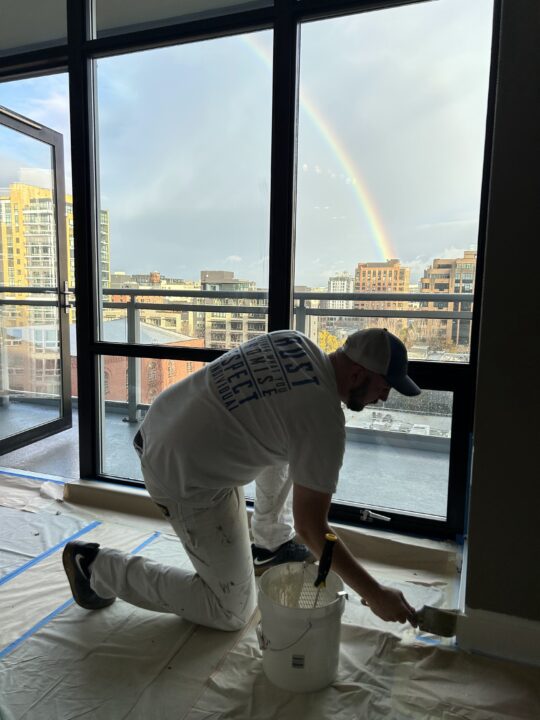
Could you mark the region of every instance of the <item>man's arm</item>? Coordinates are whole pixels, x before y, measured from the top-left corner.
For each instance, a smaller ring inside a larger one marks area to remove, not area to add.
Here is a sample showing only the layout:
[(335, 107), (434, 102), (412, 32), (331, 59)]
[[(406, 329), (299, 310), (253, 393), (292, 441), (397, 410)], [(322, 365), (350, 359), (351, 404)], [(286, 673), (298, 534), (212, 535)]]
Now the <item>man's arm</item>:
[[(348, 585), (360, 595), (373, 612), (384, 620), (404, 622), (408, 619), (415, 627), (417, 623), (415, 611), (400, 592), (394, 589), (380, 585), (362, 566), (353, 556), (341, 539), (337, 540), (333, 553), (332, 568)], [(325, 533), (336, 532), (328, 526), (328, 514), (332, 495), (316, 491), (296, 484), (293, 487), (293, 511), (295, 527), (297, 531), (317, 558), (321, 557), (325, 541)]]

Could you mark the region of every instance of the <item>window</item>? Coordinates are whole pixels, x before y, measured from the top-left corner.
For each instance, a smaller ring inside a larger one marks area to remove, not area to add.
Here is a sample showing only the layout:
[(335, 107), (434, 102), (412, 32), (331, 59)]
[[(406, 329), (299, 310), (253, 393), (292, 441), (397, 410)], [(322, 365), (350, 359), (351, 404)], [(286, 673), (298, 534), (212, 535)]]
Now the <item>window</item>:
[[(93, 61), (96, 81), (97, 178), (86, 177), (88, 187), (99, 188), (94, 244), (98, 298), (80, 298), (83, 314), (97, 305), (101, 376), (102, 459), (85, 460), (83, 474), (141, 478), (108, 445), (116, 421), (138, 422), (159, 390), (185, 376), (233, 345), (256, 336), (268, 327), (267, 314), (252, 311), (268, 304), (273, 329), (287, 326), (293, 304), (292, 323), (315, 341), (340, 343), (359, 326), (383, 325), (402, 337), (427, 390), (419, 400), (409, 402), (391, 395), (384, 406), (348, 418), (347, 437), (350, 474), (340, 493), (337, 513), (362, 503), (384, 508), (395, 518), (416, 512), (445, 521), (447, 496), (453, 503), (450, 478), (459, 475), (455, 457), (466, 457), (466, 422), (452, 425), (451, 418), (462, 411), (463, 392), (446, 368), (450, 360), (468, 368), (472, 304), (445, 300), (454, 271), (460, 268), (463, 292), (472, 289), (476, 263), (469, 261), (476, 245), (490, 48), (491, 0), (448, 0), (379, 8), (338, 18), (328, 1), (329, 17), (311, 18), (312, 3), (284, 0), (279, 10), (300, 24), (297, 146), (289, 154), (272, 107), (272, 84), (279, 102), (295, 95), (289, 74), (271, 66), (275, 15), (270, 2), (213, 1), (213, 16), (229, 11), (226, 37), (182, 37), (182, 43), (155, 48), (153, 26), (182, 22), (182, 15), (170, 16), (162, 2), (127, 4), (118, 0), (96, 0), (97, 37), (110, 37), (111, 56), (105, 58), (93, 39), (83, 43), (81, 60)], [(391, 487), (366, 485), (355, 470), (357, 453), (368, 453), (379, 478), (387, 467), (407, 467), (405, 484), (418, 473), (404, 459), (417, 454), (434, 461), (423, 480), (437, 490), (429, 502), (412, 505)], [(34, 281), (51, 284), (49, 248), (39, 239), (48, 222), (46, 202), (39, 202), (26, 218), (21, 208), (10, 207), (19, 248), (23, 245), (22, 222), (32, 226), (33, 251), (25, 254)], [(253, 7), (269, 8), (264, 30), (234, 32), (235, 14)], [(79, 362), (88, 369), (97, 352), (92, 340), (79, 350)], [(295, 168), (294, 218), (290, 217), (290, 189), (280, 190)], [(44, 360), (58, 340), (44, 335), (39, 342)], [(190, 3), (179, 9), (206, 14), (210, 2)], [(350, 299), (332, 302), (324, 296), (329, 292), (350, 293)], [(138, 26), (138, 46), (122, 34)], [(5, 257), (19, 256), (11, 239)], [(22, 270), (12, 258), (11, 279)], [(153, 346), (156, 357), (144, 357), (147, 344)], [(351, 282), (330, 279), (346, 272)], [(79, 96), (73, 106), (82, 108), (85, 98)], [(284, 277), (290, 262), (295, 277)]]
[[(196, 338), (203, 347), (215, 317), (225, 321), (214, 328), (225, 330), (229, 315), (219, 308), (229, 304), (258, 303), (241, 297), (243, 292), (268, 288), (272, 74), (265, 55), (272, 44), (271, 30), (100, 58), (95, 63), (98, 100), (96, 121), (99, 138), (100, 204), (102, 224), (99, 230), (102, 334), (105, 340), (109, 323), (104, 303), (117, 302), (119, 311), (127, 310), (129, 325), (133, 308), (128, 302), (116, 300), (111, 288), (111, 269), (130, 274), (132, 287), (140, 290), (142, 301), (157, 304), (156, 312), (165, 313), (167, 304), (187, 305), (183, 326), (177, 337), (154, 333), (149, 341), (153, 344), (191, 345)], [(99, 3), (98, 13), (115, 19), (113, 27), (122, 28), (122, 18), (130, 17), (125, 3), (119, 3), (114, 11), (109, 3)], [(204, 265), (216, 256), (220, 266), (215, 270), (207, 270)], [(196, 305), (201, 304), (201, 325), (195, 321)], [(125, 116), (137, 116), (138, 122), (125, 125)], [(144, 288), (155, 294), (145, 299)], [(149, 242), (158, 229), (159, 240)], [(224, 294), (213, 297), (204, 296), (208, 292)], [(193, 298), (186, 297), (185, 291), (193, 290)], [(149, 186), (162, 190), (149, 193)], [(154, 270), (143, 275), (148, 265)]]
[[(430, 312), (466, 312), (449, 301), (414, 302), (406, 297), (416, 292), (449, 293), (451, 273), (476, 243), (483, 157), (482, 144), (472, 154), (464, 139), (465, 126), (449, 117), (443, 108), (460, 106), (480, 138), (484, 132), (490, 56), (491, 5), (485, 1), (480, 12), (471, 14), (471, 4), (443, 0), (308, 22), (301, 25), (299, 120), (297, 169), (295, 285), (319, 289), (322, 308), (329, 274), (357, 269), (357, 292), (404, 293), (403, 300), (352, 301), (359, 316), (316, 315), (310, 318), (307, 303), (300, 303), (306, 314), (297, 311), (294, 324), (317, 342), (341, 344), (346, 336), (360, 327), (385, 326), (404, 340), (412, 356), (434, 364), (462, 360), (470, 342), (471, 323), (463, 316), (456, 334), (452, 318), (429, 318)], [(396, 469), (386, 497), (380, 485), (372, 487), (358, 469), (374, 460), (382, 477), (384, 462), (403, 470), (408, 452), (414, 447), (438, 478), (429, 483), (438, 498), (431, 507), (416, 505), (416, 510), (445, 518), (450, 478), (450, 442), (461, 442), (449, 434), (455, 400), (453, 392), (426, 391), (417, 399), (406, 399), (393, 391), (382, 409), (347, 415), (347, 448), (344, 472), (348, 482), (339, 484), (340, 500), (400, 511), (415, 511), (401, 492), (403, 485)], [(466, 194), (474, 222), (461, 228), (457, 246), (433, 220), (432, 211), (449, 218)], [(466, 83), (475, 97), (474, 112), (462, 92)], [(431, 79), (439, 72), (445, 77), (444, 90)], [(460, 178), (464, 165), (472, 172), (463, 185)], [(428, 451), (429, 442), (438, 442), (438, 457)], [(404, 485), (415, 473), (409, 467), (403, 474)], [(369, 317), (370, 310), (384, 311), (385, 316)], [(425, 217), (423, 233), (418, 232), (419, 217)], [(422, 106), (421, 133), (418, 124), (419, 102)], [(466, 48), (467, 62), (456, 62)], [(409, 173), (415, 183), (402, 183)], [(446, 248), (458, 248), (453, 256)], [(431, 376), (439, 377), (435, 366)]]

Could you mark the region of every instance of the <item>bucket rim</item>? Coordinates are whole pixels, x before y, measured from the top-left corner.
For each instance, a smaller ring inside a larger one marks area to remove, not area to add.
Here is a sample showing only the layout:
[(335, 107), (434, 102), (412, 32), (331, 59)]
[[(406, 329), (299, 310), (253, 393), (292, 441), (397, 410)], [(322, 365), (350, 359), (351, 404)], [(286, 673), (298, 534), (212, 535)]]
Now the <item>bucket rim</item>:
[(270, 597), (263, 586), (264, 576), (269, 576), (272, 572), (283, 568), (287, 566), (301, 566), (305, 569), (316, 566), (305, 561), (299, 562), (295, 562), (283, 563), (267, 569), (260, 577), (258, 587), (258, 593), (263, 595), (266, 602), (277, 608), (303, 615), (307, 612), (314, 613), (323, 614), (335, 605), (340, 603), (341, 600), (344, 604), (344, 598), (337, 593), (345, 591), (345, 586), (341, 577), (334, 571), (330, 570), (327, 577), (331, 575), (336, 578), (340, 586), (336, 591), (336, 596), (329, 602), (324, 605), (311, 608), (290, 607), (282, 604)]

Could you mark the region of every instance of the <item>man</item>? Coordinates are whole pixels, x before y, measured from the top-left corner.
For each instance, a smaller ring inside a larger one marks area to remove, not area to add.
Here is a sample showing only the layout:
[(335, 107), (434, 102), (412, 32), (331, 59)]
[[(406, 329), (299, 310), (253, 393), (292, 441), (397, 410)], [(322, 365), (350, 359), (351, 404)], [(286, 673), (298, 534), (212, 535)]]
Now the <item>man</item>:
[[(177, 533), (196, 572), (169, 566), (90, 543), (68, 542), (62, 558), (75, 600), (84, 608), (95, 609), (110, 605), (116, 597), (151, 610), (174, 613), (196, 623), (226, 630), (238, 630), (248, 621), (256, 605), (254, 567), (265, 568), (274, 563), (305, 559), (310, 551), (294, 541), (296, 529), (316, 558), (321, 556), (328, 526), (328, 509), (336, 487), (345, 447), (345, 423), (341, 402), (354, 412), (387, 397), (391, 387), (410, 397), (421, 391), (407, 375), (407, 353), (402, 341), (384, 329), (367, 329), (352, 334), (341, 349), (327, 355), (303, 334), (295, 331), (276, 331), (256, 338), (220, 357), (191, 376), (165, 390), (150, 407), (134, 443), (140, 457), (145, 484), (151, 496)], [(415, 612), (400, 592), (381, 585), (359, 564), (341, 540), (337, 540), (332, 567), (363, 599), (376, 615), (385, 620), (416, 623)], [(256, 479), (256, 493), (252, 523), (254, 543), (251, 549), (242, 487)], [(292, 518), (289, 500), (292, 486)]]

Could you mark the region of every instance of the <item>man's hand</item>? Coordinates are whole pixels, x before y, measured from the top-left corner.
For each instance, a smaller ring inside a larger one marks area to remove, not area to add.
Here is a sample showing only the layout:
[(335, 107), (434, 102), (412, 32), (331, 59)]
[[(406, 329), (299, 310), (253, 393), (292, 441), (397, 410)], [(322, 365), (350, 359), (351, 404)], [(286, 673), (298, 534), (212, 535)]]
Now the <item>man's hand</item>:
[(369, 600), (362, 599), (362, 604), (367, 606), (379, 617), (385, 621), (391, 621), (404, 623), (408, 620), (415, 628), (417, 625), (417, 621), (415, 609), (409, 604), (401, 592), (392, 588), (384, 586), (380, 586), (376, 593), (370, 596)]
[[(386, 621), (410, 622), (413, 626), (417, 626), (416, 611), (408, 603), (400, 591), (380, 585), (362, 566), (351, 553), (343, 542), (338, 538), (333, 555), (332, 568), (349, 586), (363, 598), (362, 602), (381, 618)], [(320, 558), (323, 552), (326, 532), (334, 532), (328, 524), (328, 512), (331, 502), (331, 494), (323, 493), (294, 483), (293, 490), (293, 511), (296, 530), (316, 557)]]

